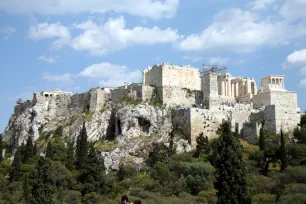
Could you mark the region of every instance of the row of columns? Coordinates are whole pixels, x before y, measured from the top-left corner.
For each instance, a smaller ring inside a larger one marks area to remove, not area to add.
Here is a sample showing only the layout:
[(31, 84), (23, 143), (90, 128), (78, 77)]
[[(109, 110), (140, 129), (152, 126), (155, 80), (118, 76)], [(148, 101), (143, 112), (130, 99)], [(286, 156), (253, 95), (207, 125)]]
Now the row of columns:
[[(237, 81), (237, 80), (234, 81), (230, 80), (228, 76), (225, 76), (224, 80), (221, 80), (221, 88), (220, 92), (221, 96), (238, 97), (243, 95), (247, 95), (248, 93), (252, 94), (256, 94), (257, 90), (255, 83), (251, 80), (247, 79), (248, 80), (241, 80)], [(255, 90), (252, 90), (252, 82), (253, 84), (253, 89)]]
[(271, 87), (269, 88), (284, 89), (284, 82), (283, 78), (275, 77), (271, 77), (270, 80), (270, 85)]

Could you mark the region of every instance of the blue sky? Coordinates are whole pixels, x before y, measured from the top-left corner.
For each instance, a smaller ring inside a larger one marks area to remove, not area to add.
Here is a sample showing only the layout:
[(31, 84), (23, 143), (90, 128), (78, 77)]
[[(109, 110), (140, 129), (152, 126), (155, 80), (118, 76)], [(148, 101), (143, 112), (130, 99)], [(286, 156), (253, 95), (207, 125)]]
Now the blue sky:
[(204, 64), (218, 64), (227, 65), (230, 73), (235, 76), (254, 77), (260, 87), (260, 78), (272, 74), (285, 74), (285, 89), (298, 92), (299, 104), (302, 110), (306, 110), (306, 0), (257, 0), (245, 1), (239, 0), (234, 2), (229, 0), (140, 0), (89, 0), (85, 1), (77, 0), (28, 0), (26, 4), (21, 0), (0, 0), (0, 63), (1, 69), (0, 96), (0, 133), (4, 130), (18, 98), (31, 98), (33, 92), (58, 88), (75, 93), (86, 91), (94, 87), (112, 87), (121, 85), (125, 82), (140, 82), (142, 69), (157, 63), (168, 62), (172, 64), (185, 65), (189, 64), (199, 68)]

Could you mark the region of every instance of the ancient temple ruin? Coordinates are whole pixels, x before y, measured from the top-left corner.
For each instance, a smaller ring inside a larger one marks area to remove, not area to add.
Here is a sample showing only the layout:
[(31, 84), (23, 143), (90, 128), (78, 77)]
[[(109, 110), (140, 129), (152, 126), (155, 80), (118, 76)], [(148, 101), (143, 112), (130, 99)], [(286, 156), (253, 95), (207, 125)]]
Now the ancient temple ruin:
[[(196, 144), (196, 137), (203, 132), (205, 136), (212, 138), (217, 137), (217, 130), (220, 124), (225, 120), (231, 120), (233, 131), (238, 130), (241, 135), (251, 142), (256, 142), (256, 138), (264, 120), (264, 130), (272, 132), (279, 133), (281, 129), (285, 131), (291, 131), (298, 126), (300, 118), (300, 111), (297, 101), (297, 93), (292, 91), (285, 90), (284, 76), (280, 75), (273, 75), (265, 77), (261, 79), (261, 87), (257, 87), (256, 81), (252, 78), (233, 76), (227, 73), (206, 72), (202, 74), (198, 69), (190, 66), (180, 66), (165, 63), (149, 67), (143, 71), (143, 81), (139, 83), (126, 84), (117, 88), (99, 88), (93, 89), (86, 93), (72, 95), (72, 93), (56, 90), (49, 92), (34, 93), (34, 99), (25, 103), (19, 104), (15, 107), (15, 115), (19, 114), (28, 107), (33, 106), (37, 103), (43, 103), (48, 105), (57, 106), (59, 100), (70, 110), (81, 112), (85, 107), (89, 111), (100, 111), (108, 101), (114, 104), (121, 103), (128, 100), (150, 105), (158, 103), (171, 108), (173, 131), (183, 133), (193, 148)], [(120, 120), (118, 119), (113, 133), (120, 134)], [(56, 113), (53, 113), (49, 116), (56, 117)], [(143, 123), (142, 119), (139, 123)], [(147, 130), (146, 126), (143, 130)]]

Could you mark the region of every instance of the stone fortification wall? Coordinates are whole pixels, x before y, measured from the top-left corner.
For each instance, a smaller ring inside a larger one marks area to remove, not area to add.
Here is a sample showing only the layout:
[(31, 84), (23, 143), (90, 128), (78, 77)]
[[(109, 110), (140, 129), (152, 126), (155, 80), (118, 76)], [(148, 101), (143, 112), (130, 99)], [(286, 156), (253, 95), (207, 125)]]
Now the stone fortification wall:
[(176, 109), (172, 110), (172, 117), (173, 131), (176, 133), (182, 134), (184, 137), (184, 139), (188, 140), (190, 145), (191, 143), (191, 113), (190, 108), (184, 108), (182, 109)]
[(163, 66), (162, 79), (162, 85), (165, 86), (177, 87), (182, 88), (186, 88), (192, 90), (201, 90), (201, 83), (200, 72), (196, 69), (190, 66), (181, 66), (183, 67), (177, 66), (165, 65)]
[(132, 84), (132, 85), (120, 87), (116, 89), (111, 90), (111, 99), (113, 103), (118, 103), (123, 99), (127, 98), (133, 100), (142, 100), (142, 96), (143, 92), (142, 89), (142, 85), (138, 84)]
[(94, 88), (96, 89), (92, 89), (88, 92), (77, 94), (71, 96), (71, 102), (67, 105), (69, 109), (69, 111), (73, 113), (74, 112), (78, 113), (82, 112), (86, 110), (87, 111), (94, 112), (100, 110), (104, 107), (105, 103), (110, 100), (110, 95), (111, 94), (106, 91), (99, 88)]
[(223, 121), (228, 120), (229, 115), (225, 112), (219, 111), (212, 111), (205, 109), (190, 108), (190, 112), (191, 120), (190, 118), (191, 126), (191, 130), (190, 139), (192, 148), (196, 148), (196, 138), (203, 132), (205, 137), (206, 136), (210, 139), (212, 139), (218, 137), (217, 132), (218, 129), (220, 125)]
[(253, 107), (256, 109), (260, 108), (264, 106), (273, 105), (287, 107), (293, 107), (297, 108), (298, 107), (297, 100), (297, 94), (296, 92), (282, 91), (269, 91), (267, 92), (261, 92), (254, 96), (253, 99)]
[(143, 71), (143, 85), (160, 87), (165, 86), (184, 88), (187, 88), (193, 90), (201, 90), (201, 83), (200, 74), (199, 70), (188, 65), (189, 66), (182, 66), (170, 65), (166, 63), (164, 63), (160, 65), (155, 65)]
[(258, 142), (258, 137), (261, 126), (260, 124), (256, 123), (244, 123), (243, 126), (242, 135), (245, 140), (252, 144), (257, 144)]
[(154, 94), (155, 87), (149, 86), (147, 86), (143, 85), (142, 88), (142, 101), (147, 102), (151, 101)]
[(196, 94), (194, 90), (178, 88), (179, 87), (172, 87), (166, 86), (168, 87), (163, 86), (165, 87), (162, 87), (162, 98), (163, 104), (166, 104), (170, 106), (174, 106), (178, 105), (181, 106), (185, 106), (190, 107), (196, 104)]
[(172, 116), (174, 131), (179, 132), (184, 135), (194, 149), (196, 146), (196, 139), (202, 131), (205, 137), (206, 136), (211, 139), (218, 137), (217, 131), (222, 122), (230, 119), (232, 123), (232, 131), (234, 132), (237, 126), (239, 133), (243, 133), (244, 129), (244, 124), (250, 123), (250, 119), (252, 114), (259, 111), (252, 110), (250, 104), (236, 104), (234, 105), (220, 105), (218, 109), (209, 110), (209, 109), (190, 108), (178, 109), (172, 111)]
[(105, 107), (106, 102), (110, 100), (110, 94), (105, 91), (101, 89), (94, 89), (90, 91), (90, 111), (93, 112), (99, 111)]
[[(297, 109), (293, 107), (285, 107), (275, 106), (271, 106), (271, 112), (274, 113), (275, 113), (275, 121), (272, 122), (275, 123), (275, 130), (278, 134), (282, 128), (284, 132), (293, 131), (295, 127), (296, 128), (300, 121), (300, 114), (298, 110), (297, 112)], [(265, 113), (268, 114), (270, 114), (270, 112)]]
[(85, 92), (87, 93), (82, 93), (73, 95), (71, 98), (71, 102), (69, 106), (68, 107), (71, 111), (76, 112), (78, 113), (83, 111), (84, 108), (88, 108), (84, 106), (88, 105), (90, 101), (90, 96), (89, 92)]
[(143, 85), (152, 86), (162, 86), (162, 66), (154, 65), (153, 67), (149, 67), (143, 71)]
[(23, 103), (19, 104), (17, 104), (14, 108), (14, 115), (17, 116), (18, 116), (22, 113), (28, 108), (32, 107), (36, 104), (32, 101), (29, 100)]
[(197, 107), (203, 108), (203, 91), (201, 91), (195, 90), (195, 100)]
[(191, 108), (182, 109), (174, 110), (172, 112), (173, 125), (174, 131), (179, 132), (185, 136), (188, 140), (192, 147), (192, 148), (196, 148), (196, 138), (203, 132), (205, 137), (206, 136), (211, 139), (218, 137), (217, 132), (219, 125), (225, 120), (227, 120), (229, 115), (225, 112), (221, 111), (212, 111), (207, 109)]
[(69, 109), (67, 108), (71, 102), (71, 97), (72, 96), (63, 94), (61, 95), (55, 95), (51, 97), (45, 98), (44, 104), (45, 118), (49, 120), (64, 121), (65, 121), (69, 118), (70, 112), (69, 114)]
[(203, 99), (203, 103), (204, 107), (209, 108), (209, 109), (214, 108), (220, 104), (221, 102), (220, 98), (218, 95), (218, 85), (217, 74), (215, 73), (207, 73), (202, 77), (202, 81)]

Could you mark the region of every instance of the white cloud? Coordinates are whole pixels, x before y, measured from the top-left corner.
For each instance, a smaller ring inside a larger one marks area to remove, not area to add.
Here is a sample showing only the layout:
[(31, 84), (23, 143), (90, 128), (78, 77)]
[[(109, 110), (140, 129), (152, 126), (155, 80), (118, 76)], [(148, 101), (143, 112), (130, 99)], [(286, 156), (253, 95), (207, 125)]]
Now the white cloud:
[(63, 82), (72, 81), (72, 79), (73, 75), (69, 73), (61, 74), (56, 74), (44, 73), (43, 78), (44, 79), (50, 81), (54, 81)]
[(7, 26), (2, 28), (1, 27), (0, 32), (4, 34), (4, 38), (5, 40), (9, 38), (12, 34), (16, 32), (16, 29), (14, 27), (10, 26)]
[(298, 67), (296, 66), (306, 65), (306, 49), (301, 49), (303, 50), (295, 51), (286, 57), (286, 61), (282, 65), (284, 69)]
[(155, 19), (166, 18), (170, 18), (174, 16), (178, 7), (179, 0), (113, 0), (86, 0), (88, 1), (80, 0), (50, 0), (46, 1), (36, 0), (27, 0), (25, 4), (23, 1), (17, 0), (10, 0), (8, 1), (0, 1), (0, 10), (2, 9), (10, 12), (19, 13), (36, 13), (44, 15), (60, 15), (82, 13), (86, 12), (89, 13), (105, 13), (110, 12), (123, 13), (127, 13), (133, 15), (147, 17)]
[(301, 80), (300, 79), (299, 86), (302, 88), (306, 88), (306, 78)]
[(209, 58), (209, 63), (215, 65), (227, 65), (229, 61), (229, 58), (223, 58), (219, 56), (217, 57), (213, 57)]
[(290, 64), (298, 64), (296, 65), (302, 64), (306, 64), (306, 49), (301, 49), (303, 50), (296, 51), (289, 55), (288, 54), (287, 61)]
[(210, 25), (200, 33), (190, 35), (178, 44), (178, 49), (185, 51), (224, 51), (247, 52), (252, 51), (259, 46), (265, 45), (269, 45), (273, 46), (283, 44), (288, 44), (291, 40), (302, 36), (306, 34), (306, 27), (299, 25), (291, 25), (283, 21), (276, 21), (270, 18), (264, 19), (262, 20), (256, 13), (234, 8), (222, 11), (214, 17), (213, 23)]
[(50, 23), (43, 23), (30, 27), (29, 32), (29, 37), (34, 40), (58, 38), (52, 42), (52, 47), (58, 49), (65, 45), (70, 46), (74, 49), (80, 51), (88, 50), (93, 55), (104, 55), (115, 50), (119, 50), (131, 45), (148, 45), (172, 43), (182, 38), (177, 32), (177, 30), (173, 30), (169, 28), (163, 30), (158, 27), (149, 28), (143, 27), (136, 27), (129, 29), (125, 27), (125, 21), (123, 16), (111, 20), (110, 18), (105, 24), (100, 25), (91, 21), (87, 21), (79, 24), (75, 24), (74, 28), (84, 31), (79, 35), (72, 38), (69, 29), (60, 23), (48, 24)]
[(44, 61), (48, 63), (55, 63), (56, 61), (57, 60), (53, 57), (51, 56), (47, 56), (41, 55), (43, 56), (38, 57), (38, 60)]
[(205, 59), (203, 57), (193, 56), (187, 56), (187, 55), (182, 58), (188, 60), (189, 60), (193, 62), (197, 62), (202, 61)]
[(260, 10), (267, 9), (268, 6), (277, 1), (278, 0), (255, 0), (251, 1), (248, 5), (251, 7), (252, 7), (253, 10)]
[(306, 67), (302, 67), (300, 70), (300, 74), (302, 75), (306, 75)]
[(141, 45), (149, 45), (165, 43), (171, 43), (176, 41), (181, 38), (177, 33), (177, 31), (169, 28), (163, 30), (158, 27), (149, 28), (141, 27), (134, 27), (133, 29), (129, 29), (125, 28), (125, 21), (122, 16), (119, 18), (114, 19), (110, 19), (103, 25), (98, 25), (92, 21), (88, 21), (80, 24), (75, 25), (75, 27), (84, 31), (82, 34), (76, 37), (72, 41), (72, 47), (77, 50), (88, 50), (93, 55), (103, 55), (109, 52), (125, 48), (126, 46), (138, 44)]
[(29, 30), (29, 36), (32, 40), (51, 39), (56, 38), (58, 39), (52, 42), (52, 47), (55, 48), (59, 49), (60, 48), (64, 45), (68, 43), (70, 39), (70, 32), (68, 28), (64, 26), (60, 23), (56, 23), (50, 24), (45, 22), (34, 26), (31, 26)]
[(284, 4), (282, 5), (280, 9), (280, 13), (283, 17), (289, 21), (293, 21), (303, 19), (305, 20), (306, 18), (306, 1), (304, 0), (285, 0)]
[(87, 67), (77, 75), (89, 78), (94, 78), (99, 80), (99, 85), (103, 87), (116, 87), (124, 85), (124, 82), (140, 82), (142, 77), (142, 73), (140, 70), (130, 71), (126, 66), (116, 65), (108, 63), (102, 63), (98, 64), (94, 64)]

